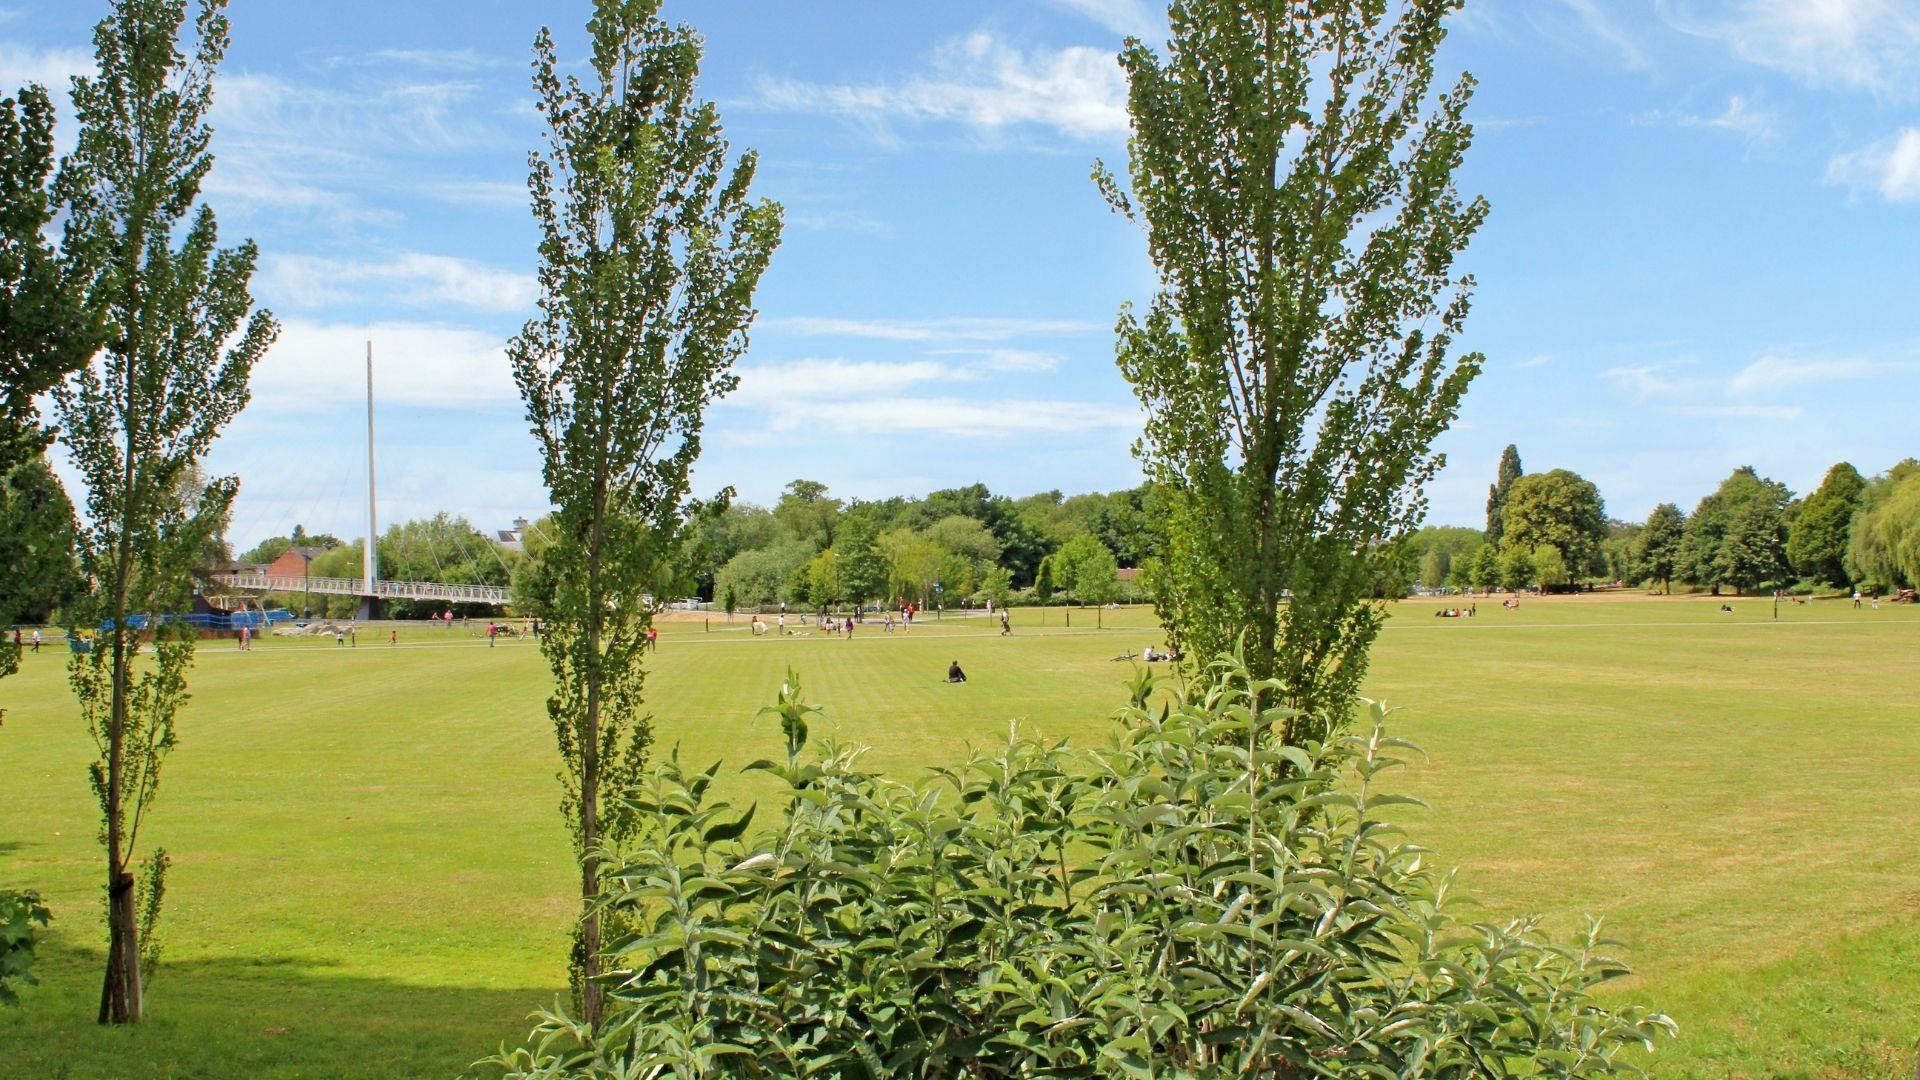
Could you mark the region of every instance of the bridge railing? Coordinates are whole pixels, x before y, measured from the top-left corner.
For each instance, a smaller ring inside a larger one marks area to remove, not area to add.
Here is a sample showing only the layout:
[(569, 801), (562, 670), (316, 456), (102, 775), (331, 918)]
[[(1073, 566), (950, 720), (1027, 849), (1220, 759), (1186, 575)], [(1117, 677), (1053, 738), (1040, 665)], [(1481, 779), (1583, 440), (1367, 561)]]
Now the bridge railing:
[(271, 575), (254, 573), (215, 574), (215, 580), (229, 587), (248, 591), (294, 593), (304, 592), (397, 599), (503, 604), (508, 602), (509, 590), (501, 586), (376, 580), (372, 591), (367, 590), (365, 579)]

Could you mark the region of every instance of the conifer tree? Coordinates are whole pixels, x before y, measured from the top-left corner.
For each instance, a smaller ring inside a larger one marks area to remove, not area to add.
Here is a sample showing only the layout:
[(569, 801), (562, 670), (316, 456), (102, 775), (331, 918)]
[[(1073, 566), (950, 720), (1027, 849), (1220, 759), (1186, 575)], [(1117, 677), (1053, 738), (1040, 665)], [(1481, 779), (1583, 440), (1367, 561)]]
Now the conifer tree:
[(1512, 487), (1525, 474), (1516, 444), (1509, 444), (1502, 453), (1495, 483), (1489, 487), (1486, 533), (1488, 542), (1496, 547), (1501, 543), (1504, 533), (1504, 512)]

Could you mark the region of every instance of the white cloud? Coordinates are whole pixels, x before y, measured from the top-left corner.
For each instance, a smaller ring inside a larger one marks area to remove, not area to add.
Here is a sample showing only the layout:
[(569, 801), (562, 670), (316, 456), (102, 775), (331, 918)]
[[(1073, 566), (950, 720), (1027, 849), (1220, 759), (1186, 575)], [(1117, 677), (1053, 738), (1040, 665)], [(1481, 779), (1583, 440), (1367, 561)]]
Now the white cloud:
[(1681, 126), (1722, 130), (1738, 135), (1751, 141), (1762, 141), (1772, 138), (1776, 134), (1777, 118), (1771, 113), (1758, 108), (1745, 96), (1736, 94), (1731, 96), (1725, 109), (1713, 116), (1679, 114), (1674, 118)]
[(1616, 52), (1627, 67), (1637, 69), (1645, 67), (1648, 62), (1638, 42), (1621, 29), (1607, 9), (1595, 0), (1559, 0), (1560, 4), (1574, 15), (1578, 22), (1582, 37), (1602, 42)]
[(1910, 0), (1726, 0), (1705, 5), (1697, 3), (1666, 11), (1668, 22), (1685, 31), (1721, 40), (1740, 58), (1785, 73), (1811, 85), (1863, 90), (1891, 97), (1908, 98), (1920, 92), (1920, 67), (1913, 59), (1920, 46), (1920, 9)]
[(519, 58), (486, 54), (470, 49), (454, 49), (391, 48), (373, 51), (369, 54), (333, 57), (329, 62), (332, 67), (406, 65), (421, 68), (458, 71), (471, 71), (491, 68), (518, 67), (522, 62)]
[(1920, 364), (1913, 361), (1858, 357), (1811, 359), (1796, 359), (1769, 355), (1757, 360), (1736, 374), (1731, 381), (1732, 392), (1743, 396), (1797, 389), (1805, 386), (1874, 379), (1920, 370)]
[(1920, 202), (1920, 127), (1908, 127), (1885, 139), (1835, 157), (1829, 163), (1826, 176), (1829, 183), (1847, 187), (1856, 192), (1871, 191), (1891, 202)]
[(1039, 373), (1051, 371), (1058, 367), (1060, 358), (1054, 354), (1024, 349), (1001, 348), (981, 351), (955, 350), (947, 352), (952, 355), (970, 355), (978, 357), (973, 367), (984, 371), (1002, 373)]
[[(1093, 430), (1138, 430), (1142, 421), (1137, 408), (1064, 400), (960, 398), (940, 390), (958, 384), (979, 386), (992, 372), (979, 366), (955, 366), (932, 361), (874, 362), (833, 359), (809, 359), (782, 363), (757, 365), (742, 369), (740, 387), (722, 404), (756, 412), (771, 432), (799, 431), (825, 414), (856, 417), (862, 435), (907, 433), (959, 437), (985, 437), (1020, 432), (1081, 432)], [(736, 443), (755, 441), (753, 432), (728, 424), (729, 437)]]
[(843, 209), (833, 210), (813, 210), (789, 208), (783, 221), (789, 226), (807, 231), (860, 233), (880, 237), (892, 237), (895, 230), (890, 224), (864, 211)]
[(820, 403), (897, 394), (912, 387), (968, 377), (948, 366), (934, 361), (891, 362), (851, 361), (840, 359), (805, 359), (782, 363), (747, 366), (740, 369), (740, 386), (724, 400), (728, 405), (782, 411), (788, 406), (797, 406), (795, 411), (804, 415)]
[(1812, 387), (1828, 387), (1838, 383), (1880, 379), (1920, 371), (1920, 361), (1879, 357), (1795, 358), (1767, 354), (1729, 376), (1696, 375), (1674, 370), (1682, 365), (1645, 364), (1615, 367), (1602, 372), (1602, 377), (1626, 390), (1637, 404), (1657, 406), (1670, 415), (1715, 419), (1757, 418), (1790, 420), (1799, 418), (1805, 410), (1799, 405), (1767, 400)]
[[(437, 185), (446, 188), (449, 201), (473, 201), (477, 189), (424, 179), (444, 170), (444, 155), (455, 151), (519, 152), (498, 105), (487, 98), (481, 83), (455, 80), (393, 79), (385, 67), (343, 72), (327, 84), (303, 84), (246, 72), (222, 73), (216, 84), (212, 117), (217, 161), (206, 185), (221, 207), (236, 207), (242, 215), (270, 210), (315, 218), (331, 226), (394, 222), (399, 215), (368, 206), (360, 193), (385, 189), (432, 192)], [(414, 161), (428, 161), (432, 168), (412, 168)]]
[(26, 83), (39, 83), (57, 100), (65, 101), (70, 77), (94, 72), (94, 60), (92, 54), (84, 49), (67, 47), (37, 49), (14, 43), (0, 43), (0, 95), (9, 96)]
[(531, 205), (527, 182), (516, 180), (493, 180), (465, 179), (461, 180), (437, 180), (421, 184), (416, 189), (422, 194), (440, 201), (457, 205), (496, 207), (516, 206), (525, 208)]
[(518, 407), (519, 396), (508, 365), (501, 336), (458, 326), (428, 323), (388, 322), (356, 325), (293, 319), (285, 321), (278, 340), (253, 374), (253, 408), (267, 412), (310, 413), (363, 405), (366, 391), (365, 357), (368, 341), (373, 344), (376, 412), (382, 407), (469, 408)]
[(352, 260), (300, 255), (268, 256), (263, 263), (258, 292), (269, 305), (309, 310), (376, 293), (381, 300), (423, 306), (459, 306), (494, 312), (518, 312), (533, 306), (537, 287), (533, 276), (513, 273), (459, 258), (414, 252), (405, 252), (380, 260)]
[(1601, 376), (1627, 389), (1640, 403), (1677, 395), (1701, 392), (1708, 388), (1703, 380), (1676, 378), (1667, 374), (1667, 370), (1663, 365), (1645, 364), (1614, 367), (1604, 371)]
[(1057, 6), (1078, 13), (1119, 34), (1144, 37), (1155, 32), (1164, 22), (1164, 17), (1149, 8), (1145, 0), (1051, 0)]
[(801, 316), (778, 320), (775, 325), (805, 335), (899, 341), (932, 341), (939, 340), (996, 342), (1024, 336), (1055, 336), (1085, 334), (1103, 329), (1096, 324), (1067, 320), (959, 317), (921, 320), (863, 320), (828, 317)]
[(1551, 357), (1542, 353), (1516, 362), (1514, 366), (1521, 369), (1529, 369), (1541, 367), (1551, 362)]
[(984, 438), (1015, 434), (1069, 435), (1093, 431), (1139, 431), (1143, 426), (1143, 416), (1137, 409), (1086, 402), (1022, 399), (998, 400), (964, 400), (944, 397), (880, 399), (867, 404), (860, 413), (861, 428), (868, 433), (932, 434), (961, 438)]
[(763, 80), (760, 89), (761, 104), (773, 108), (838, 116), (865, 124), (882, 135), (890, 121), (955, 123), (989, 132), (1022, 125), (1040, 125), (1080, 138), (1122, 135), (1127, 129), (1124, 79), (1112, 51), (1083, 46), (1025, 52), (983, 31), (952, 42), (936, 52), (930, 70), (896, 82), (859, 85), (813, 83), (796, 80)]
[(1800, 419), (1804, 410), (1797, 406), (1736, 403), (1732, 404), (1682, 404), (1670, 406), (1667, 411), (1673, 415), (1711, 419), (1767, 419), (1789, 421)]

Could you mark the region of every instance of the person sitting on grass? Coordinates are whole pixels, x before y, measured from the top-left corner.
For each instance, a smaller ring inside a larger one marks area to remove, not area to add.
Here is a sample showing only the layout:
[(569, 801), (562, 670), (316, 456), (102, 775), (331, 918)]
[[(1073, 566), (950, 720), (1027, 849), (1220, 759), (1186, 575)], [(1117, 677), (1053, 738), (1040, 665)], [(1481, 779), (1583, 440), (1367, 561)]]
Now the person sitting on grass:
[(966, 683), (967, 677), (956, 660), (951, 662), (947, 675), (947, 680), (950, 684), (955, 683)]

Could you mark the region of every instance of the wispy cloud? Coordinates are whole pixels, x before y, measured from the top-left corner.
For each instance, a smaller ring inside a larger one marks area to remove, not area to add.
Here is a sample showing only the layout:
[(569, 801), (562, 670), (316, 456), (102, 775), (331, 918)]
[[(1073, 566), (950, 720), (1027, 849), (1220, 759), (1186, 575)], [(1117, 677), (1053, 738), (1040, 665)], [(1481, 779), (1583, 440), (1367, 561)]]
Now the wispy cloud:
[(1726, 107), (1715, 114), (1700, 114), (1682, 111), (1655, 114), (1655, 119), (1669, 119), (1678, 126), (1728, 132), (1752, 142), (1771, 140), (1777, 133), (1779, 120), (1776, 115), (1755, 105), (1746, 95), (1730, 95)]
[(1891, 136), (1864, 147), (1838, 155), (1829, 162), (1825, 177), (1829, 183), (1847, 187), (1857, 193), (1872, 192), (1891, 202), (1920, 202), (1920, 127), (1908, 127)]
[(987, 350), (965, 349), (936, 350), (933, 355), (975, 358), (971, 368), (984, 372), (1012, 374), (1027, 374), (1053, 371), (1059, 366), (1060, 358), (1055, 354), (1025, 349), (1000, 348)]
[(1811, 85), (1861, 90), (1906, 100), (1920, 94), (1920, 67), (1913, 60), (1920, 47), (1920, 8), (1908, 0), (1680, 0), (1661, 9), (1668, 22), (1680, 30), (1721, 41), (1738, 57), (1787, 74)]
[(482, 207), (528, 207), (530, 200), (527, 184), (522, 180), (446, 179), (428, 181), (420, 184), (414, 189), (427, 197), (449, 204)]
[(1080, 14), (1118, 34), (1145, 37), (1155, 32), (1164, 24), (1164, 18), (1150, 7), (1145, 0), (1050, 0), (1056, 6)]
[(1077, 335), (1103, 330), (1098, 324), (1069, 320), (963, 317), (912, 320), (854, 319), (830, 317), (801, 316), (777, 320), (773, 325), (804, 335), (896, 341), (956, 341), (999, 342), (1019, 337)]
[(1544, 366), (1551, 362), (1551, 357), (1542, 353), (1516, 362), (1513, 366), (1520, 369), (1531, 369)]
[(366, 347), (371, 340), (374, 350), (376, 398), (381, 407), (458, 408), (517, 407), (519, 399), (499, 335), (454, 325), (421, 322), (325, 323), (302, 319), (286, 319), (277, 342), (253, 372), (253, 410), (272, 413), (317, 413), (364, 403)]
[(836, 116), (861, 124), (883, 138), (890, 138), (890, 124), (950, 123), (989, 133), (1025, 125), (1046, 127), (1078, 138), (1111, 137), (1127, 131), (1124, 79), (1111, 51), (1083, 46), (1025, 51), (983, 31), (944, 45), (932, 58), (929, 70), (894, 81), (862, 84), (831, 84), (772, 78), (761, 82), (759, 100), (767, 108)]
[(828, 410), (836, 415), (856, 412), (862, 434), (911, 433), (952, 437), (988, 437), (1018, 432), (1074, 433), (1095, 430), (1136, 430), (1142, 422), (1137, 409), (1086, 401), (955, 396), (951, 391), (956, 385), (985, 390), (991, 377), (1016, 369), (998, 369), (985, 365), (957, 365), (928, 360), (882, 362), (835, 359), (807, 359), (788, 362), (754, 365), (742, 370), (740, 388), (723, 402), (724, 406), (756, 412), (767, 429), (778, 433), (802, 429)]
[(785, 217), (786, 225), (806, 231), (858, 233), (881, 237), (892, 237), (895, 230), (890, 224), (865, 211), (845, 209), (806, 209), (789, 207)]
[(377, 295), (380, 300), (420, 306), (455, 306), (495, 312), (517, 312), (530, 308), (535, 299), (535, 282), (531, 275), (515, 273), (454, 257), (404, 251), (386, 258), (353, 260), (301, 255), (269, 256), (263, 263), (258, 292), (270, 305), (281, 308), (312, 309)]
[(790, 406), (798, 406), (791, 415), (803, 416), (820, 402), (894, 395), (916, 386), (945, 383), (964, 376), (946, 364), (930, 361), (888, 362), (812, 358), (780, 363), (751, 365), (740, 370), (740, 386), (724, 400), (729, 405), (786, 412)]
[(234, 207), (243, 215), (273, 211), (320, 221), (329, 226), (392, 222), (393, 215), (368, 194), (393, 191), (421, 192), (437, 183), (453, 183), (447, 194), (473, 196), (482, 189), (459, 189), (459, 182), (422, 181), (422, 171), (409, 168), (409, 162), (426, 161), (444, 171), (446, 155), (468, 151), (504, 152), (516, 146), (504, 112), (479, 83), (462, 79), (399, 77), (381, 68), (342, 73), (342, 78), (323, 85), (245, 72), (224, 73), (216, 85), (213, 121), (217, 159), (208, 181), (208, 193), (219, 195), (221, 207)]
[(341, 55), (329, 59), (328, 67), (383, 67), (402, 66), (441, 71), (472, 71), (522, 66), (522, 58), (483, 53), (470, 49), (386, 48), (363, 54)]
[(33, 48), (10, 42), (0, 43), (0, 94), (10, 95), (25, 83), (37, 83), (45, 87), (57, 99), (63, 100), (70, 78), (76, 75), (89, 74), (94, 70), (94, 60), (90, 52), (76, 47)]
[(1743, 403), (1721, 404), (1683, 404), (1670, 405), (1667, 410), (1671, 415), (1709, 419), (1768, 419), (1786, 421), (1798, 420), (1805, 412), (1800, 406)]
[(1868, 357), (1798, 358), (1769, 355), (1757, 360), (1736, 374), (1731, 381), (1731, 390), (1738, 395), (1752, 395), (1798, 389), (1806, 386), (1868, 380), (1920, 371), (1920, 362), (1910, 359), (1893, 359)]
[(1637, 404), (1658, 407), (1669, 415), (1708, 418), (1797, 418), (1804, 412), (1802, 405), (1767, 399), (1801, 392), (1810, 387), (1830, 387), (1837, 384), (1890, 378), (1920, 371), (1920, 360), (1906, 357), (1868, 356), (1793, 356), (1768, 353), (1728, 376), (1696, 374), (1687, 363), (1623, 365), (1605, 370), (1601, 376), (1629, 393)]
[(1614, 51), (1625, 66), (1635, 69), (1647, 67), (1647, 58), (1639, 42), (1622, 29), (1611, 11), (1596, 0), (1558, 0), (1559, 4), (1574, 16), (1581, 35), (1590, 41), (1598, 41)]

